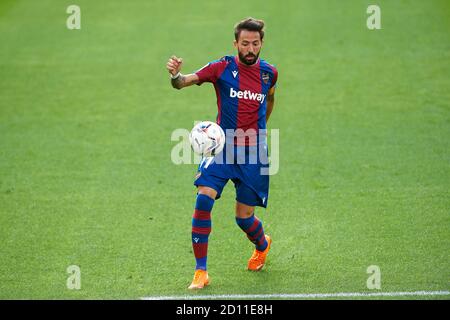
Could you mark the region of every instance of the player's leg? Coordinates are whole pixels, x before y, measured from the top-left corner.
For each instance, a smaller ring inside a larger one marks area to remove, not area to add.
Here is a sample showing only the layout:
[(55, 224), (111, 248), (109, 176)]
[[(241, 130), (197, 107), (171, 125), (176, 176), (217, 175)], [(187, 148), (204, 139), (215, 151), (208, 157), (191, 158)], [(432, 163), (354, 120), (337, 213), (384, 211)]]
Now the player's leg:
[(251, 242), (255, 244), (255, 249), (252, 256), (248, 262), (248, 269), (254, 271), (259, 271), (264, 266), (267, 254), (270, 248), (271, 238), (264, 233), (264, 229), (261, 221), (254, 215), (255, 207), (261, 201), (255, 191), (244, 184), (240, 182), (235, 182), (237, 195), (236, 208), (236, 221), (239, 227), (244, 231)]
[(194, 278), (188, 289), (200, 289), (209, 284), (209, 279), (207, 271), (207, 260), (208, 240), (211, 230), (211, 213), (217, 193), (217, 191), (210, 187), (199, 185), (194, 212), (192, 219), (192, 245), (196, 263)]
[(228, 180), (226, 166), (222, 161), (218, 163), (210, 158), (205, 158), (200, 162), (194, 183), (198, 190), (196, 200), (194, 213), (192, 219), (192, 245), (196, 263), (194, 278), (188, 289), (200, 289), (209, 284), (210, 280), (208, 276), (207, 267), (207, 257), (209, 236), (211, 231), (211, 213), (215, 200), (220, 198), (222, 191)]
[(211, 230), (211, 213), (217, 193), (217, 191), (209, 187), (203, 186), (199, 186), (196, 201), (194, 213), (192, 219), (192, 241), (193, 249), (196, 261), (196, 270), (200, 269), (205, 270), (207, 269), (207, 258), (208, 240)]
[(262, 223), (254, 213), (256, 207), (247, 205), (238, 201), (236, 203), (236, 221), (238, 225), (246, 234), (248, 238), (251, 242), (255, 244), (255, 249), (260, 251), (264, 251), (267, 247), (268, 243), (265, 237), (264, 229)]

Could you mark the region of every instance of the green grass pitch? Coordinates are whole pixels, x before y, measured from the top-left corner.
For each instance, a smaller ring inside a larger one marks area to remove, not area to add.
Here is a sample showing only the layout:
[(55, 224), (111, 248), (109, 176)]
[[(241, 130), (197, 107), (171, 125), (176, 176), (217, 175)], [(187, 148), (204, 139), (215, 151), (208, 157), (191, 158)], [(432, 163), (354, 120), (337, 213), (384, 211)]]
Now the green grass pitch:
[[(449, 1), (375, 1), (381, 8), (381, 30), (368, 30), (366, 9), (372, 0), (328, 1), (87, 1), (23, 1), (3, 0), (0, 5), (0, 299), (134, 299), (151, 296), (365, 292), (442, 291), (450, 289), (450, 38)], [(267, 28), (262, 57), (278, 67), (279, 77), (275, 107), (268, 127), (280, 130), (280, 171), (271, 178), (269, 208), (255, 210), (274, 242), (264, 271), (250, 274), (245, 267), (253, 247), (234, 222), (234, 189), (230, 183), (213, 210), (213, 225), (208, 256), (211, 285), (199, 293), (187, 292), (195, 268), (189, 233), (196, 192), (192, 183), (197, 165), (174, 165), (171, 161), (171, 133), (178, 128), (190, 129), (196, 120), (214, 120), (216, 113), (214, 89), (209, 84), (177, 91), (170, 86), (165, 64), (172, 53), (184, 58), (183, 72), (190, 72), (223, 55), (236, 53), (232, 45), (234, 23), (249, 15), (266, 20)], [(81, 30), (66, 29), (66, 8), (73, 3), (81, 7)], [(369, 290), (366, 285), (369, 265), (379, 265), (381, 272), (381, 290)], [(69, 290), (66, 285), (70, 264), (81, 268), (81, 290)], [(425, 297), (416, 298), (448, 299), (449, 295)]]

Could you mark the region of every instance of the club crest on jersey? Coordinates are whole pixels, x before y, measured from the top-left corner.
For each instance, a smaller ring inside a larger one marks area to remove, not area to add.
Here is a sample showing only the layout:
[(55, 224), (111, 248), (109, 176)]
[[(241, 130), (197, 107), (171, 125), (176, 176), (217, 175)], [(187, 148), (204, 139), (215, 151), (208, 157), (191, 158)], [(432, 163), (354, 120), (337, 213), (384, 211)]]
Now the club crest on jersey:
[(261, 103), (263, 103), (266, 96), (265, 94), (259, 93), (254, 93), (249, 90), (241, 91), (237, 91), (232, 88), (230, 88), (230, 97), (232, 98), (236, 98), (257, 101)]
[(268, 84), (268, 82), (270, 78), (268, 73), (264, 72), (262, 74), (262, 79), (265, 84)]

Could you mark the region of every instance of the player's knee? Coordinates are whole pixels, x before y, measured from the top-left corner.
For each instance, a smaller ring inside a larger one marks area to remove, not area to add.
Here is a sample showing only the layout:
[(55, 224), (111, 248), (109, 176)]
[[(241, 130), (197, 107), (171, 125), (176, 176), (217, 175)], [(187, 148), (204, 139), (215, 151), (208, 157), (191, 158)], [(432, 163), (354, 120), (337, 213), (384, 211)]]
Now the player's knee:
[(237, 202), (236, 205), (236, 217), (241, 218), (247, 218), (251, 217), (254, 213), (254, 206), (250, 206)]
[(217, 191), (209, 187), (203, 186), (199, 186), (198, 189), (198, 194), (202, 194), (207, 196), (213, 199), (216, 199), (217, 193)]

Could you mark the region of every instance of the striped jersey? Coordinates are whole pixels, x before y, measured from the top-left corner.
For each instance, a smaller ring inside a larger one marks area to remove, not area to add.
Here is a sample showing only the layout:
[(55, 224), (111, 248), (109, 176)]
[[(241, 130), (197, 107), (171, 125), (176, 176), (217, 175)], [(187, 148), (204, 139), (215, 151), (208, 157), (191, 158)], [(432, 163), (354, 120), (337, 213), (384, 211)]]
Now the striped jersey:
[(199, 78), (198, 86), (205, 82), (211, 82), (214, 86), (217, 98), (218, 113), (216, 121), (226, 133), (228, 128), (233, 130), (242, 129), (247, 137), (244, 144), (249, 144), (248, 137), (259, 133), (261, 129), (266, 129), (266, 118), (267, 96), (270, 89), (276, 85), (278, 74), (277, 69), (272, 65), (261, 59), (252, 65), (247, 65), (240, 62), (238, 56), (225, 56), (220, 59), (209, 63), (195, 73)]

